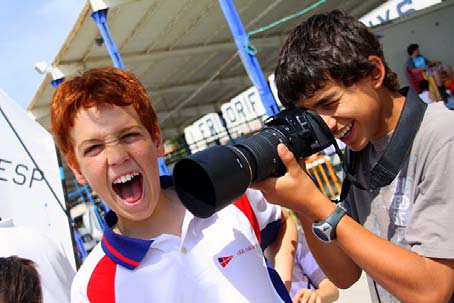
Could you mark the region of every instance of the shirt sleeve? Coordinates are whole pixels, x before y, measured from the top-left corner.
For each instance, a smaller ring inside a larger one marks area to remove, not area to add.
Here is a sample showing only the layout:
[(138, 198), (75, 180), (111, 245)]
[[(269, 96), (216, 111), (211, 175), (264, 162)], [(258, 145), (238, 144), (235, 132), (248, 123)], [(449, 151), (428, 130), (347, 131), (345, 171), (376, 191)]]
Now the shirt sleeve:
[(405, 235), (406, 240), (413, 251), (423, 256), (435, 258), (454, 259), (454, 224), (452, 223), (454, 211), (454, 161), (451, 159), (454, 154), (454, 139), (453, 137), (442, 140), (437, 139), (427, 142), (430, 147), (427, 157), (423, 159), (417, 159), (417, 161), (424, 161), (424, 170), (420, 182), (418, 186)]
[(282, 210), (280, 206), (272, 204), (268, 202), (260, 191), (253, 189), (247, 189), (246, 193), (247, 197), (257, 219), (261, 234), (261, 238), (262, 242), (261, 245), (263, 249), (267, 247), (277, 236), (281, 227), (281, 222)]
[(272, 204), (268, 202), (260, 191), (252, 189), (249, 189), (245, 192), (248, 198), (251, 206), (255, 214), (259, 224), (261, 231), (269, 224), (278, 221), (280, 222), (281, 218), (281, 207), (277, 205)]

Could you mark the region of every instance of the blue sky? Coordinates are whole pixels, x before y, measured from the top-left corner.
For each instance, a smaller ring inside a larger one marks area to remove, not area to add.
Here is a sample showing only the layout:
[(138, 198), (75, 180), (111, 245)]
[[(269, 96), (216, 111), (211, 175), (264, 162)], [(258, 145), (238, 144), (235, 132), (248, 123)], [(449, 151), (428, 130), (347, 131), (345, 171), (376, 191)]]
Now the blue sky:
[(42, 82), (44, 76), (37, 73), (34, 69), (35, 62), (43, 61), (52, 62), (69, 33), (84, 5), (86, 0), (31, 0), (27, 1), (0, 1), (0, 62), (1, 66), (0, 77), (0, 87), (23, 108), (27, 106)]

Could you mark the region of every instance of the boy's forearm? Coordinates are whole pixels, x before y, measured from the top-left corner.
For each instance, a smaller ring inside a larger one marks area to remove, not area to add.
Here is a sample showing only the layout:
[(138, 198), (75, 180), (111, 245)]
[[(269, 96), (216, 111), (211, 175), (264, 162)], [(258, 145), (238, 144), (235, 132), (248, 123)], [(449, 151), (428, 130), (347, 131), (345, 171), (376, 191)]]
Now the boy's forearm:
[(301, 213), (300, 217), (305, 233), (306, 239), (313, 254), (322, 270), (333, 283), (340, 288), (348, 288), (360, 277), (361, 269), (365, 271), (375, 280), (392, 294), (401, 300), (416, 302), (435, 299), (440, 302), (451, 296), (454, 290), (454, 260), (435, 260), (424, 257), (396, 245), (373, 234), (348, 216), (342, 218), (336, 228), (337, 239), (330, 243), (325, 243), (316, 238), (312, 232), (313, 218)]
[(319, 266), (325, 274), (337, 287), (345, 289), (349, 287), (358, 280), (361, 274), (361, 270), (345, 252), (337, 246), (335, 242), (329, 243), (325, 243), (316, 238), (312, 231), (312, 225), (313, 221), (304, 216), (303, 214), (299, 214), (300, 220), (303, 228), (305, 237), (311, 251)]
[(345, 216), (340, 222), (336, 230), (337, 236), (336, 245), (352, 258), (352, 260), (371, 276), (376, 281), (397, 298), (402, 301), (409, 302), (446, 302), (452, 294), (454, 289), (454, 260), (430, 259), (417, 254), (392, 243), (373, 234), (349, 217)]

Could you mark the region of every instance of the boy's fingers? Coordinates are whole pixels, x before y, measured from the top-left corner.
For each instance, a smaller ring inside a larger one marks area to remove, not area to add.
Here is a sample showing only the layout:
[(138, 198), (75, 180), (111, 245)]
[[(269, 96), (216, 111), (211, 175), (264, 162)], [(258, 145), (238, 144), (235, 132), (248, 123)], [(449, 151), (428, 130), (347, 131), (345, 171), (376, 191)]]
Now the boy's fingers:
[(292, 152), (283, 144), (279, 144), (277, 148), (278, 154), (286, 168), (287, 168), (287, 172), (293, 175), (299, 172), (301, 169)]

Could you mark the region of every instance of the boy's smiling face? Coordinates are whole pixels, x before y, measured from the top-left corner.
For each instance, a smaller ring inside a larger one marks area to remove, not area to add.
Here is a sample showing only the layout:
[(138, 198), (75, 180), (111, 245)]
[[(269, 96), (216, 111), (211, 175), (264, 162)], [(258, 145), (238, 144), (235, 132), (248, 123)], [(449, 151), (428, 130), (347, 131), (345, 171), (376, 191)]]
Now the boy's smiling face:
[(326, 81), (324, 87), (315, 93), (312, 97), (305, 99), (299, 101), (298, 106), (313, 110), (320, 114), (327, 124), (336, 138), (341, 139), (352, 151), (359, 151), (365, 148), (370, 140), (377, 139), (383, 136), (387, 133), (387, 127), (384, 121), (379, 94), (374, 86), (374, 81), (368, 77), (348, 87), (345, 86), (341, 83), (331, 80)]
[(83, 184), (87, 182), (101, 198), (118, 216), (120, 220), (139, 221), (147, 219), (151, 216), (158, 205), (160, 200), (160, 184), (157, 157), (163, 156), (164, 152), (159, 131), (153, 139), (141, 121), (135, 109), (131, 106), (122, 107), (107, 105), (80, 110), (77, 114), (70, 133), (74, 146), (76, 158), (78, 165), (70, 165), (78, 181)]

